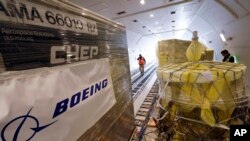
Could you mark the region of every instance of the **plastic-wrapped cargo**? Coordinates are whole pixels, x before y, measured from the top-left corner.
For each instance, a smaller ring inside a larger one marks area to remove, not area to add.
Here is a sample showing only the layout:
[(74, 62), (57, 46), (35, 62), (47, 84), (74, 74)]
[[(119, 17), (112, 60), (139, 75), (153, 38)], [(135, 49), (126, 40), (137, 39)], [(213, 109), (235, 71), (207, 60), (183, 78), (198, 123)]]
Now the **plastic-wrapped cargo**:
[[(183, 63), (189, 61), (189, 59), (186, 55), (186, 52), (190, 55), (194, 57), (198, 57), (198, 60), (205, 60), (212, 61), (213, 59), (213, 54), (214, 54), (213, 50), (209, 49), (203, 45), (199, 42), (198, 41), (194, 43), (190, 41), (181, 40), (175, 39), (171, 39), (173, 40), (167, 40), (159, 41), (158, 44), (157, 52), (158, 60), (158, 64), (160, 67), (165, 65), (169, 63)], [(194, 49), (188, 49), (189, 46), (193, 46), (193, 45), (201, 47), (199, 48), (201, 49), (192, 51)], [(198, 56), (197, 56), (197, 51), (198, 51), (202, 54)], [(194, 53), (194, 55), (191, 54)]]
[(245, 78), (246, 66), (242, 64), (226, 63), (204, 61), (202, 62), (189, 62), (178, 64), (169, 64), (158, 68), (157, 73), (160, 84), (161, 102), (163, 108), (167, 109), (168, 113), (164, 120), (165, 124), (168, 128), (168, 133), (171, 131), (173, 140), (188, 140), (192, 141), (200, 139), (205, 140), (210, 140), (214, 139), (225, 140), (229, 139), (229, 124), (242, 124), (244, 121), (245, 112), (247, 107), (247, 96), (245, 88)]
[(214, 54), (214, 50), (208, 49), (207, 48), (204, 52), (204, 54), (201, 58), (201, 60), (203, 60), (212, 61), (213, 59)]
[(131, 135), (135, 127), (130, 75), (126, 31), (125, 27), (65, 0), (60, 1), (56, 0), (0, 0), (0, 8), (1, 6), (0, 19), (1, 30), (0, 39), (0, 121), (1, 141), (8, 141), (17, 140), (24, 141), (28, 140), (43, 141), (110, 141), (127, 140)]
[(205, 47), (198, 41), (198, 33), (199, 32), (195, 31), (194, 30), (193, 35), (192, 41), (188, 48), (186, 52), (186, 57), (187, 55), (188, 61), (196, 62), (194, 61), (200, 61), (202, 57), (205, 52), (203, 51), (205, 51)]
[(187, 62), (187, 59), (185, 53), (187, 49), (191, 42), (189, 41), (173, 39), (174, 40), (165, 40), (158, 42), (158, 47), (157, 51), (158, 61), (159, 66), (162, 66), (168, 63), (180, 63)]

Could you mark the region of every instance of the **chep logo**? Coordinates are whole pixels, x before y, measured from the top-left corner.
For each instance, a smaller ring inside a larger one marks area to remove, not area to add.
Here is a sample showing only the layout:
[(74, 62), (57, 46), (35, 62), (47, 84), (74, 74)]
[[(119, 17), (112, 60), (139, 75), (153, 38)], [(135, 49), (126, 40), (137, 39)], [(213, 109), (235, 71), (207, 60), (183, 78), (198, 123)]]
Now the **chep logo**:
[[(56, 122), (57, 121), (54, 121), (45, 125), (40, 126), (38, 119), (30, 114), (30, 113), (32, 110), (32, 108), (31, 108), (26, 115), (23, 115), (15, 118), (5, 125), (1, 132), (1, 137), (2, 141), (7, 141), (6, 137), (6, 133), (10, 127), (13, 127), (13, 124), (20, 123), (17, 127), (15, 131), (11, 137), (10, 136), (8, 133), (8, 139), (12, 138), (12, 141), (21, 141), (17, 139), (20, 132), (26, 128), (30, 128), (28, 129), (31, 130), (30, 134), (25, 141), (28, 141), (32, 139), (36, 134), (37, 133), (43, 130)], [(24, 125), (28, 122), (33, 122), (31, 121), (35, 122), (36, 126), (37, 127), (30, 127), (26, 125)]]

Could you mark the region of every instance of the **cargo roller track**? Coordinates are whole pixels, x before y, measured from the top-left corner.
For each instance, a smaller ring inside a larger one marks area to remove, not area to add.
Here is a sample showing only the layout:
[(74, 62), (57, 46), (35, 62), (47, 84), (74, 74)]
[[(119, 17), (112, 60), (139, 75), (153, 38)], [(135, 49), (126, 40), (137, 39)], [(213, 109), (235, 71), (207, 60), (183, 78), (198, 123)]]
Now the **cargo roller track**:
[(140, 107), (140, 108), (136, 114), (135, 119), (135, 124), (136, 126), (131, 137), (129, 141), (142, 141), (143, 137), (147, 127), (147, 124), (153, 111), (154, 111), (154, 105), (156, 102), (158, 94), (159, 88), (158, 81), (156, 80), (150, 90), (147, 96), (144, 101)]
[[(133, 134), (130, 139), (130, 141), (141, 141), (142, 139), (147, 126), (148, 121), (152, 111), (153, 111), (153, 106), (156, 100), (158, 93), (158, 89), (159, 91), (157, 80), (156, 80), (150, 90), (136, 114), (135, 119), (135, 124), (136, 126), (134, 130)], [(156, 64), (154, 63), (152, 63), (147, 66), (146, 66), (144, 74), (140, 74), (140, 72), (139, 71), (132, 76), (132, 92), (133, 100), (135, 101), (139, 96), (143, 90), (145, 88), (155, 72), (156, 68)]]
[(145, 86), (146, 86), (150, 79), (153, 75), (156, 69), (156, 65), (154, 64), (152, 64), (148, 66), (144, 73), (145, 74), (140, 74), (140, 72), (139, 72), (136, 74), (134, 74), (138, 76), (133, 78), (132, 79), (132, 95), (134, 100), (138, 97)]

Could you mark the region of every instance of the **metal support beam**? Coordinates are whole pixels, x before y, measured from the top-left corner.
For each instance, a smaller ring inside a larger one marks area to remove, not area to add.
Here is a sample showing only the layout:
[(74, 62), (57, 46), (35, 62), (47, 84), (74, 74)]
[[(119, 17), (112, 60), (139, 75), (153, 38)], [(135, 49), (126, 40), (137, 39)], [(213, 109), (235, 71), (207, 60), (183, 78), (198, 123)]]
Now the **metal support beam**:
[(215, 0), (215, 2), (217, 2), (219, 4), (227, 11), (235, 18), (238, 19), (239, 17), (233, 9), (232, 9), (226, 4), (221, 0)]

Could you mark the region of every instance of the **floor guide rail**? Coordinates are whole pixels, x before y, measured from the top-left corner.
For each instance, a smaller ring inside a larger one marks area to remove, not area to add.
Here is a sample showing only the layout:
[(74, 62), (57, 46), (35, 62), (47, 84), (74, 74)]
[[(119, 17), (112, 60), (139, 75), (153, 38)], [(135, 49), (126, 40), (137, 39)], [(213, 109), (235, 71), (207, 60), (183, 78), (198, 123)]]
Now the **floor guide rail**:
[(151, 70), (156, 68), (156, 65), (153, 65), (151, 66), (146, 69), (145, 68), (144, 74), (142, 74), (139, 72), (140, 73), (133, 75), (135, 76), (131, 76), (133, 77), (132, 84), (132, 89), (136, 86), (139, 81), (140, 83), (140, 80), (146, 76)]
[[(142, 76), (139, 70), (137, 70), (136, 73), (135, 72), (132, 76), (131, 74), (131, 80), (132, 84), (136, 83), (141, 77)], [(155, 63), (151, 63), (147, 65), (144, 69), (144, 73), (146, 73), (151, 69), (155, 67), (157, 65)]]
[(134, 100), (138, 97), (140, 93), (148, 82), (149, 82), (150, 79), (153, 75), (156, 69), (155, 65), (154, 67), (150, 68), (147, 72), (144, 73), (146, 74), (141, 75), (137, 82), (133, 83), (132, 88), (132, 95)]
[(135, 124), (136, 126), (134, 130), (133, 134), (130, 139), (130, 141), (141, 141), (143, 137), (145, 130), (146, 132), (147, 124), (148, 122), (152, 112), (154, 110), (154, 106), (153, 106), (155, 103), (158, 95), (159, 87), (157, 79), (154, 84), (151, 88), (147, 96), (144, 101), (140, 107), (140, 108), (136, 114), (135, 119)]

